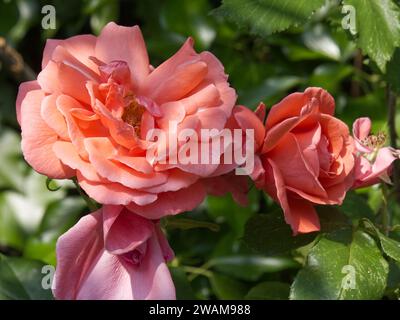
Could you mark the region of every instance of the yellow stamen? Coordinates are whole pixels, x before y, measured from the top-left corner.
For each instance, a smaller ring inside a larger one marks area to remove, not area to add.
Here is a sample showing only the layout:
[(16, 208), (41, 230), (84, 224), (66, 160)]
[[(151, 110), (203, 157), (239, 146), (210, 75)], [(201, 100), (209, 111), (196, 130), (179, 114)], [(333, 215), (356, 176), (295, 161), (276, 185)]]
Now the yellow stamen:
[(137, 135), (140, 137), (140, 131), (141, 119), (143, 114), (145, 110), (145, 108), (141, 105), (134, 99), (133, 98), (125, 108), (121, 118), (122, 118), (123, 121), (127, 123), (133, 127)]
[(385, 144), (386, 140), (386, 135), (385, 133), (380, 131), (380, 132), (377, 133), (377, 135), (371, 135), (362, 140), (362, 144), (367, 147), (373, 149), (382, 147)]

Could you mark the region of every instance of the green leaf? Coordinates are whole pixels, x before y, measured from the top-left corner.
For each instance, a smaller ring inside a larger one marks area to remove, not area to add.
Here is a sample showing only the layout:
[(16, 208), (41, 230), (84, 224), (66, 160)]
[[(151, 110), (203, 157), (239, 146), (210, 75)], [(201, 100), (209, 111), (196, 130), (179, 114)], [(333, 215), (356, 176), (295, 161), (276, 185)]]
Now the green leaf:
[(391, 258), (399, 262), (400, 262), (400, 242), (397, 241), (386, 236), (377, 229), (372, 222), (367, 219), (362, 219), (361, 224), (366, 230), (368, 232), (372, 235), (377, 238), (381, 245), (383, 251)]
[[(317, 233), (300, 234), (294, 237), (290, 226), (285, 222), (283, 212), (279, 210), (269, 214), (260, 214), (256, 215), (249, 220), (246, 226), (243, 242), (250, 248), (256, 252), (268, 255), (273, 255), (282, 254), (294, 249), (307, 245), (315, 239)], [(327, 231), (336, 229), (346, 225), (346, 221), (345, 217), (333, 208), (323, 207), (319, 207), (319, 212), (321, 227), (322, 231)]]
[(23, 254), (24, 258), (42, 261), (43, 262), (49, 265), (56, 266), (56, 240), (40, 240), (34, 237), (27, 239), (25, 244)]
[(387, 282), (388, 288), (395, 289), (400, 288), (400, 264), (392, 260), (389, 263), (389, 271), (388, 280)]
[(272, 273), (290, 269), (298, 268), (300, 265), (292, 259), (288, 257), (267, 257), (251, 255), (231, 255), (233, 256), (217, 257), (209, 260), (208, 265), (212, 268), (214, 268), (220, 272), (227, 274), (236, 278), (248, 281), (256, 281), (265, 273)]
[[(200, 44), (200, 48), (204, 49), (209, 47), (215, 38), (216, 32), (213, 23), (214, 22), (208, 14), (210, 10), (210, 4), (208, 0), (197, 0), (195, 1), (165, 1), (163, 5), (160, 8), (160, 19), (162, 22), (162, 27), (168, 32), (174, 32), (180, 35), (191, 36), (196, 40), (196, 47)], [(175, 18), (179, 15), (179, 19)]]
[(16, 1), (1, 1), (0, 4), (0, 36), (5, 37), (6, 37), (18, 18), (18, 10), (17, 6)]
[(231, 195), (227, 195), (222, 197), (218, 197), (210, 196), (206, 199), (207, 203), (208, 214), (211, 218), (215, 219), (218, 223), (227, 222), (236, 234), (238, 237), (242, 236), (246, 222), (258, 209), (258, 196), (259, 194), (254, 187), (253, 190), (249, 194), (249, 201), (250, 205), (243, 207), (239, 205), (232, 199)]
[(337, 208), (351, 219), (357, 219), (366, 218), (373, 219), (374, 215), (373, 211), (369, 205), (366, 198), (360, 195), (353, 191), (348, 191), (346, 197), (342, 205)]
[(343, 80), (347, 78), (353, 74), (353, 70), (352, 66), (333, 63), (325, 63), (327, 64), (322, 64), (315, 68), (308, 82), (308, 86), (315, 86), (323, 88), (332, 94), (334, 94), (338, 92), (343, 81)]
[(52, 294), (50, 289), (43, 289), (42, 284), (42, 280), (45, 274), (42, 274), (42, 268), (45, 264), (32, 260), (28, 260), (23, 258), (7, 257), (0, 254), (0, 296), (13, 300), (48, 300), (52, 299)]
[(255, 287), (251, 288), (245, 297), (245, 299), (250, 300), (288, 300), (290, 288), (289, 284), (281, 282), (269, 281), (268, 281), (257, 284)]
[(19, 18), (12, 28), (9, 32), (9, 36), (12, 41), (16, 43), (22, 40), (34, 22), (38, 15), (36, 14), (41, 11), (36, 0), (20, 0), (16, 1), (19, 13)]
[(341, 53), (340, 49), (338, 45), (329, 33), (328, 29), (322, 24), (318, 24), (303, 33), (302, 39), (306, 47), (307, 47), (313, 51), (320, 53), (329, 58), (337, 61), (341, 58)]
[(0, 245), (10, 247), (17, 249), (22, 249), (25, 239), (25, 233), (19, 224), (14, 211), (10, 209), (9, 200), (6, 193), (2, 193), (0, 196)]
[(282, 76), (280, 77), (270, 77), (263, 82), (259, 85), (252, 89), (247, 90), (242, 92), (239, 96), (240, 102), (241, 103), (252, 108), (256, 108), (260, 102), (268, 103), (271, 99), (276, 97), (297, 85), (298, 85), (302, 82), (302, 78), (295, 76)]
[(220, 228), (219, 225), (211, 222), (177, 217), (169, 217), (164, 220), (164, 227), (165, 227), (169, 229), (181, 229), (186, 230), (196, 228), (206, 228), (210, 230), (211, 231), (218, 232)]
[(320, 241), (310, 250), (305, 268), (300, 270), (293, 283), (291, 289), (290, 298), (297, 300), (309, 299), (313, 300), (321, 299), (325, 300), (348, 299), (380, 299), (384, 293), (388, 272), (388, 264), (382, 256), (380, 251), (374, 240), (366, 233), (361, 230), (342, 229), (321, 237)]
[(391, 58), (396, 47), (400, 45), (400, 9), (396, 3), (391, 0), (344, 0), (344, 4), (353, 6), (355, 10), (357, 33), (357, 44), (362, 49), (363, 53), (369, 56), (378, 66), (384, 72), (386, 64)]
[(176, 290), (177, 299), (180, 300), (191, 300), (196, 298), (193, 291), (191, 286), (188, 280), (185, 272), (179, 267), (171, 267), (170, 270)]
[(210, 279), (211, 283), (216, 295), (219, 299), (228, 300), (238, 300), (243, 299), (246, 294), (248, 290), (248, 286), (244, 283), (227, 276), (220, 274), (214, 273)]
[(313, 13), (313, 12), (321, 7), (325, 4), (325, 0), (299, 0), (295, 1), (291, 0), (249, 0), (245, 1), (239, 0), (223, 0), (222, 6), (213, 11), (218, 15), (225, 17), (230, 21), (234, 22), (240, 27), (250, 28), (251, 31), (262, 36), (266, 36), (276, 32), (283, 31), (291, 26), (304, 24)]
[[(13, 189), (22, 191), (22, 187), (24, 179), (24, 173), (26, 172), (27, 168), (26, 164), (22, 161), (21, 156), (20, 137), (14, 132), (10, 130), (5, 130), (1, 132), (0, 139), (0, 187)], [(0, 104), (2, 103), (0, 100)]]
[(78, 221), (80, 216), (82, 212), (86, 207), (84, 200), (80, 197), (69, 197), (60, 201), (54, 202), (49, 205), (44, 215), (38, 230), (37, 234), (44, 238), (51, 240), (57, 240), (59, 236), (60, 236), (68, 230)]
[(296, 248), (303, 246), (311, 242), (315, 238), (315, 234), (307, 234), (295, 236), (292, 235), (292, 231), (290, 227), (284, 220), (283, 214), (280, 210), (269, 214), (258, 214), (253, 217), (247, 222), (243, 239), (244, 243), (250, 248), (256, 252), (264, 254), (268, 256), (284, 253)]
[(28, 238), (25, 244), (23, 252), (24, 257), (32, 259), (39, 260), (51, 265), (56, 265), (56, 243), (59, 237), (75, 224), (79, 219), (84, 208), (86, 208), (84, 200), (80, 197), (70, 197), (59, 201), (51, 203), (47, 208), (39, 227), (34, 235)]
[(89, 11), (93, 10), (90, 16), (90, 24), (92, 29), (95, 34), (99, 34), (105, 25), (109, 22), (118, 20), (119, 10), (119, 2), (116, 0), (93, 0), (88, 2), (88, 6), (86, 10)]
[(387, 81), (389, 82), (393, 90), (397, 92), (397, 94), (400, 94), (400, 48), (396, 48), (396, 49), (390, 61), (388, 62), (386, 76)]

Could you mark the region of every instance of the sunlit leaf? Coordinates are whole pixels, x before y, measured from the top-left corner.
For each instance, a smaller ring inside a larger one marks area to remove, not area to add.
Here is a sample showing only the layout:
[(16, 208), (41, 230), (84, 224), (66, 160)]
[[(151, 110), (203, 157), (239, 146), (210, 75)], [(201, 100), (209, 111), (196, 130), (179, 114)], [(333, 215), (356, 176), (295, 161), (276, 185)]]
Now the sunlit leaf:
[(363, 53), (367, 55), (374, 60), (381, 70), (384, 71), (387, 62), (391, 59), (396, 47), (400, 45), (400, 8), (393, 0), (344, 0), (344, 4), (353, 6), (356, 18), (357, 34), (356, 34), (358, 46), (362, 49)]
[(305, 23), (314, 12), (325, 4), (325, 0), (299, 0), (295, 1), (287, 0), (250, 0), (246, 1), (236, 0), (223, 0), (222, 6), (217, 9), (215, 13), (224, 17), (240, 26), (249, 28), (253, 32), (265, 36), (277, 32), (282, 31), (294, 25), (299, 25)]
[(373, 238), (366, 233), (360, 230), (342, 229), (322, 237), (318, 243), (312, 248), (308, 256), (306, 265), (304, 269), (300, 270), (291, 288), (290, 299), (311, 299), (333, 300), (340, 299), (380, 299), (384, 293), (388, 272), (388, 264), (382, 256), (380, 251)]

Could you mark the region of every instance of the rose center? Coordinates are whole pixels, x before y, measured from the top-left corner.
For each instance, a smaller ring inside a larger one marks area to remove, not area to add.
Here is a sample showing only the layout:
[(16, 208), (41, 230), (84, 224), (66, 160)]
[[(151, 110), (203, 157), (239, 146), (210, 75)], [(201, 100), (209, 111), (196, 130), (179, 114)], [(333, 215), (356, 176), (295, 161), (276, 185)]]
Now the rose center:
[(134, 128), (136, 134), (140, 137), (140, 132), (141, 122), (142, 116), (145, 110), (145, 107), (138, 103), (135, 98), (130, 98), (129, 101), (125, 107), (122, 116), (122, 120), (130, 125)]
[(386, 134), (383, 132), (378, 132), (378, 134), (376, 135), (370, 135), (364, 139), (362, 140), (362, 144), (367, 147), (373, 149), (378, 148), (384, 145), (386, 141)]

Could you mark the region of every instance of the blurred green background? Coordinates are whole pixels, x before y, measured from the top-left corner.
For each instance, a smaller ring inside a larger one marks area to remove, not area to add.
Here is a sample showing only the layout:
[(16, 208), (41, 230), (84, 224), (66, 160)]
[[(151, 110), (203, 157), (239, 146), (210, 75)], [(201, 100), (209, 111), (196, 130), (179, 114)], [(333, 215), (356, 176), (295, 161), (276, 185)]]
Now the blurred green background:
[[(30, 0), (0, 0), (0, 37), (6, 38), (9, 45), (16, 49), (36, 74), (40, 71), (41, 58), (46, 38), (64, 38), (83, 33), (98, 33), (107, 22), (112, 21), (128, 26), (138, 24), (143, 32), (152, 65), (157, 65), (173, 54), (189, 36), (194, 37), (197, 51), (209, 50), (221, 60), (229, 76), (230, 84), (238, 91), (239, 103), (254, 109), (261, 100), (269, 107), (291, 92), (302, 90), (309, 86), (320, 86), (326, 89), (336, 98), (336, 115), (350, 125), (359, 116), (370, 116), (373, 120), (373, 131), (386, 130), (387, 113), (385, 83), (376, 66), (357, 49), (348, 32), (342, 28), (340, 22), (343, 16), (334, 1), (329, 1), (305, 23), (282, 32), (262, 37), (237, 26), (213, 11), (222, 4), (217, 0), (120, 1), (112, 0), (58, 0), (52, 1)], [(308, 247), (284, 253), (279, 249), (276, 254), (270, 250), (253, 252), (242, 239), (251, 239), (251, 228), (246, 232), (246, 223), (257, 223), (257, 214), (275, 212), (280, 208), (260, 192), (252, 188), (249, 207), (243, 208), (235, 204), (230, 196), (219, 198), (210, 197), (197, 209), (165, 223), (171, 245), (177, 256), (171, 264), (179, 299), (233, 299), (254, 298), (288, 299), (289, 287), (305, 260)], [(19, 82), (4, 65), (0, 65), (0, 254), (0, 298), (49, 298), (51, 293), (35, 290), (31, 284), (40, 277), (40, 264), (55, 264), (55, 243), (58, 237), (67, 230), (84, 214), (90, 212), (70, 181), (54, 181), (46, 183), (46, 177), (38, 175), (23, 160), (20, 148), (20, 133), (15, 114), (15, 101)], [(382, 204), (381, 187), (373, 187), (356, 193), (351, 192), (341, 210), (342, 215), (351, 219), (363, 217), (379, 220)], [(56, 30), (43, 30), (41, 26), (41, 7), (50, 3), (56, 7)], [(385, 293), (385, 297), (392, 297), (400, 284), (397, 265), (393, 264), (392, 280)], [(400, 222), (400, 211), (396, 201), (391, 201), (389, 207), (393, 225)], [(300, 242), (307, 245), (312, 239), (302, 238)], [(187, 219), (197, 220), (197, 228), (193, 228), (194, 222)], [(264, 241), (272, 241), (266, 234)], [(290, 230), (283, 229), (290, 236)]]

